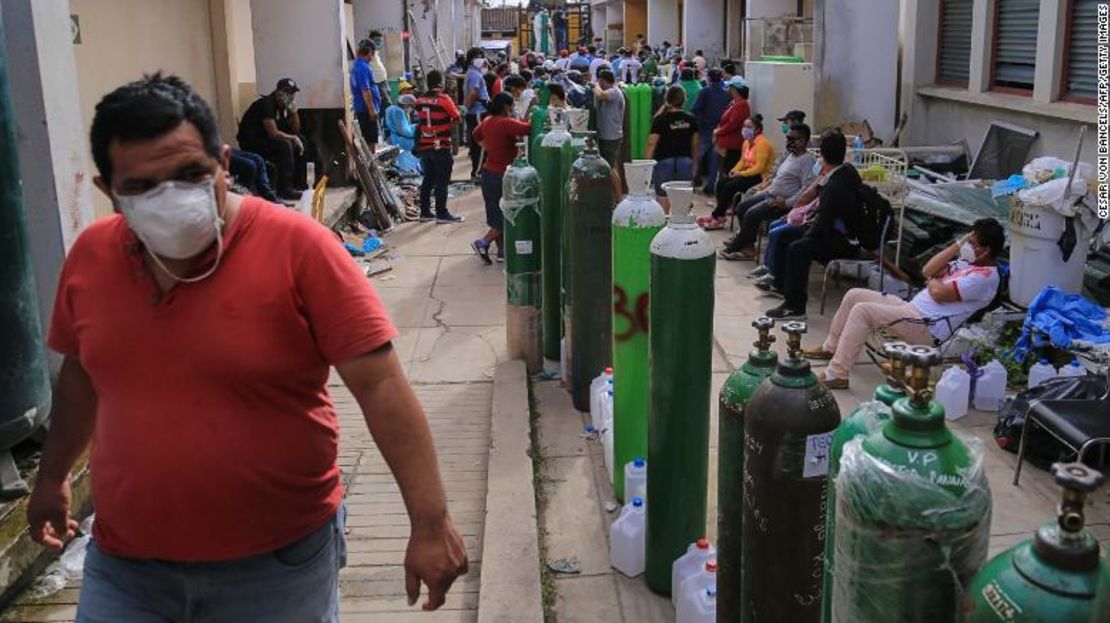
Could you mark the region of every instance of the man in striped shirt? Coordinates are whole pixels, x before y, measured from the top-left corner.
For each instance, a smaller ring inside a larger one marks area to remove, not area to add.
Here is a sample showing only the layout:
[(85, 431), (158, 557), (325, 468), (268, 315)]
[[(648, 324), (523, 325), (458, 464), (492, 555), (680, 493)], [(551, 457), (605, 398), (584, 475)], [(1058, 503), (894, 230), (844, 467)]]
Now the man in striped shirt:
[[(447, 209), (448, 186), (453, 168), (452, 137), (452, 125), (460, 121), (460, 112), (453, 101), (442, 90), (443, 77), (441, 72), (434, 70), (426, 75), (427, 92), (417, 99), (414, 107), (417, 130), (417, 143), (415, 151), (420, 158), (424, 174), (420, 190), (420, 222), (435, 220), (437, 224), (462, 222), (464, 217), (451, 214)], [(435, 214), (431, 210), (431, 195), (434, 187), (435, 193)]]

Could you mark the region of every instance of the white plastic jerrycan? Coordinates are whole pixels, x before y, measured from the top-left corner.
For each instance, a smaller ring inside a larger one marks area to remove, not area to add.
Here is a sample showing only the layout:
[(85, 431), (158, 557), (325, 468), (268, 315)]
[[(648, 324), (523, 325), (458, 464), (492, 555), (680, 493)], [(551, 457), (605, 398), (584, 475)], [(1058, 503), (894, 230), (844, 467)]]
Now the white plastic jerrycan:
[(704, 568), (697, 573), (685, 579), (680, 586), (678, 600), (676, 604), (676, 621), (685, 620), (683, 616), (689, 616), (694, 609), (701, 593), (705, 592), (707, 588), (716, 584), (717, 563), (715, 559), (711, 559), (704, 564)]
[(628, 505), (624, 506), (620, 515), (611, 526), (610, 535), (610, 558), (612, 567), (629, 577), (635, 577), (643, 573), (645, 569), (646, 517), (644, 499), (635, 496)]
[(606, 391), (612, 390), (612, 386), (613, 372), (612, 368), (606, 368), (602, 373), (591, 381), (590, 390), (590, 406), (591, 422), (596, 429), (600, 430), (603, 426), (603, 422), (601, 410), (601, 403)]
[(1028, 375), (1028, 383), (1027, 387), (1031, 389), (1038, 386), (1045, 381), (1057, 377), (1057, 371), (1055, 367), (1051, 365), (1047, 359), (1042, 359), (1030, 367)]
[(706, 563), (716, 558), (716, 548), (705, 538), (700, 538), (688, 546), (686, 553), (676, 559), (672, 565), (672, 571), (671, 594), (672, 604), (677, 605), (682, 585), (684, 581), (704, 571)]
[(983, 374), (977, 379), (974, 400), (974, 406), (977, 410), (992, 412), (998, 411), (1005, 397), (1007, 382), (1007, 373), (1003, 365), (997, 360), (992, 360), (983, 367)]
[(676, 623), (716, 623), (717, 586), (715, 582), (696, 594), (696, 599), (687, 601), (688, 607), (676, 612)]
[(601, 401), (602, 425), (601, 432), (601, 437), (604, 453), (604, 461), (609, 480), (611, 484), (614, 482), (615, 474), (614, 439), (614, 423), (612, 414), (613, 406), (613, 396), (611, 391), (607, 391)]
[(647, 499), (647, 480), (646, 461), (641, 457), (637, 457), (632, 461), (628, 462), (624, 467), (625, 487), (625, 499), (631, 499), (631, 497), (639, 497)]
[(969, 373), (960, 367), (954, 366), (944, 371), (935, 388), (935, 399), (945, 410), (946, 419), (955, 420), (965, 416), (968, 410), (971, 378)]
[(1070, 363), (1060, 368), (1058, 376), (1063, 377), (1082, 377), (1086, 375), (1086, 370), (1077, 359), (1073, 359)]

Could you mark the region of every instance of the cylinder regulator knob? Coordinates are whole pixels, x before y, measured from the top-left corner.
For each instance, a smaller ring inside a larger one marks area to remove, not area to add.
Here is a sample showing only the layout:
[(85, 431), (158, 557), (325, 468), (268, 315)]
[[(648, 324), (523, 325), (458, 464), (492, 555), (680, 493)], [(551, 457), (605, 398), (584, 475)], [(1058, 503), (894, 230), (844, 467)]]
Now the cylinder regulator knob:
[(805, 322), (801, 321), (789, 321), (782, 325), (783, 332), (787, 333), (787, 348), (788, 354), (791, 359), (800, 360), (802, 356), (801, 336), (807, 332), (807, 326)]
[(905, 387), (905, 375), (904, 354), (910, 347), (907, 343), (899, 341), (894, 341), (885, 343), (882, 350), (884, 355), (888, 360), (888, 366), (887, 383), (893, 387)]
[(1085, 527), (1084, 507), (1087, 495), (1097, 489), (1103, 483), (1103, 474), (1078, 462), (1073, 463), (1056, 463), (1052, 465), (1052, 472), (1056, 481), (1063, 489), (1061, 504), (1058, 509), (1058, 524), (1061, 530), (1067, 533), (1078, 533)]
[(942, 357), (939, 351), (935, 348), (923, 346), (912, 346), (903, 352), (901, 358), (904, 364), (910, 367), (908, 386), (914, 403), (920, 406), (927, 404), (932, 399), (932, 392), (929, 386), (929, 378), (932, 367), (941, 363)]
[(771, 344), (775, 343), (775, 338), (770, 332), (774, 325), (774, 319), (767, 317), (760, 317), (752, 322), (752, 326), (756, 329), (759, 334), (754, 346), (761, 351), (769, 351)]

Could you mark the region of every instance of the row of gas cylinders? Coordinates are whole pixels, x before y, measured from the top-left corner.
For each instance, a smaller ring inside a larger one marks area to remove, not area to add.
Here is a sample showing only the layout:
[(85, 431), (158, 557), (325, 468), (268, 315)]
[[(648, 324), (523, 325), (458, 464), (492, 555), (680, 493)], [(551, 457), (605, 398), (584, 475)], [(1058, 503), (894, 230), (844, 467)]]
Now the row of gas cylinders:
[(1064, 493), (1056, 520), (1045, 524), (1030, 539), (986, 562), (991, 516), (991, 495), (984, 468), (984, 450), (978, 440), (961, 438), (946, 427), (944, 410), (933, 398), (929, 372), (942, 360), (936, 349), (897, 343), (885, 344), (887, 381), (843, 421), (831, 393), (814, 378), (801, 354), (801, 323), (786, 323), (788, 355), (781, 363), (771, 349), (773, 321), (762, 317), (753, 323), (760, 336), (747, 362), (727, 379), (720, 396), (720, 430), (717, 621), (800, 621), (873, 622), (1002, 621), (1079, 622), (1110, 621), (1110, 564), (1083, 520), (1084, 499), (1101, 483), (1102, 474), (1081, 464), (1056, 464), (1052, 470)]
[[(1066, 492), (1059, 519), (981, 570), (988, 545), (991, 501), (981, 450), (947, 429), (943, 410), (932, 398), (928, 374), (940, 357), (934, 349), (891, 345), (889, 381), (876, 390), (876, 398), (842, 421), (837, 403), (800, 355), (805, 323), (787, 323), (788, 355), (781, 363), (770, 349), (772, 321), (756, 320), (760, 338), (748, 361), (730, 377), (721, 391), (716, 614), (717, 621), (922, 621), (987, 620), (1110, 621), (1094, 613), (1095, 584), (1110, 575), (1093, 537), (1083, 527), (1081, 498), (1096, 485), (1099, 476), (1079, 465), (1061, 466), (1056, 477)], [(625, 500), (623, 466), (637, 457), (647, 458), (645, 578), (652, 591), (670, 595), (673, 563), (704, 533), (707, 519), (709, 415), (715, 260), (711, 239), (692, 222), (692, 185), (679, 183), (666, 186), (673, 208), (669, 221), (650, 192), (651, 161), (625, 164), (629, 195), (614, 209), (613, 171), (599, 156), (589, 133), (568, 134), (564, 120), (553, 114), (551, 130), (535, 137), (535, 169), (522, 157), (505, 173), (503, 208), (506, 218), (509, 355), (524, 358), (533, 372), (559, 367), (577, 410), (589, 410), (591, 382), (602, 369), (613, 367), (612, 445), (615, 495)]]

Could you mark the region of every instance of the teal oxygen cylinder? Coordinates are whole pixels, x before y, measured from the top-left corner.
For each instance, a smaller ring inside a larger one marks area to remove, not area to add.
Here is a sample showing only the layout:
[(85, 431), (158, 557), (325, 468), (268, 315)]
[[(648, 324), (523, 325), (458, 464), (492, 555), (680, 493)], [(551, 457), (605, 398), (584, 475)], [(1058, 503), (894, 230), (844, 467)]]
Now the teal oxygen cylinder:
[(569, 274), (571, 262), (570, 247), (571, 234), (569, 212), (570, 207), (568, 190), (570, 181), (570, 173), (574, 163), (584, 151), (587, 131), (571, 131), (571, 139), (563, 142), (560, 169), (561, 188), (560, 195), (561, 202), (560, 235), (560, 315), (561, 323), (560, 332), (564, 334), (560, 341), (560, 354), (561, 376), (565, 385), (569, 388), (569, 359), (570, 345), (565, 337), (565, 329), (567, 321), (565, 314), (569, 304)]
[(840, 470), (840, 462), (844, 446), (851, 440), (868, 435), (879, 429), (890, 417), (890, 408), (895, 401), (905, 396), (905, 369), (903, 357), (909, 346), (904, 342), (888, 342), (882, 347), (887, 360), (886, 368), (888, 375), (885, 383), (877, 387), (872, 400), (861, 404), (838, 426), (832, 438), (829, 455), (828, 486), (826, 509), (826, 531), (821, 620), (826, 623), (831, 620), (832, 571), (835, 555), (832, 536), (835, 532), (836, 513), (827, 511), (835, 508), (836, 495), (835, 480)]
[(546, 360), (556, 361), (560, 360), (560, 342), (563, 330), (561, 280), (562, 223), (564, 214), (563, 198), (565, 186), (562, 174), (563, 153), (564, 145), (572, 139), (566, 128), (566, 119), (561, 109), (552, 109), (550, 113), (551, 130), (540, 136), (535, 159), (541, 183), (542, 228), (543, 332), (543, 353)]
[(518, 157), (506, 171), (503, 177), (503, 192), (501, 203), (505, 226), (507, 308), (506, 313), (507, 351), (508, 357), (523, 359), (529, 373), (538, 373), (543, 369), (541, 307), (542, 293), (542, 251), (541, 238), (540, 179), (537, 170), (529, 165), (525, 155), (527, 142), (519, 143)]
[(599, 154), (591, 132), (587, 137), (584, 151), (571, 167), (568, 189), (570, 243), (569, 256), (570, 260), (565, 333), (568, 349), (568, 387), (575, 409), (590, 411), (590, 386), (594, 376), (612, 364), (612, 321), (610, 309), (612, 288), (611, 239), (611, 220), (614, 201), (610, 167)]
[(1079, 462), (1067, 464), (1057, 463), (1051, 467), (1056, 483), (1064, 489), (1056, 520), (1039, 527), (1034, 537), (994, 557), (973, 578), (964, 597), (961, 612), (964, 623), (991, 623), (999, 621), (1033, 621), (1047, 623), (1106, 621), (1110, 619), (1094, 619), (1096, 594), (1100, 581), (1105, 583), (1110, 572), (1095, 535), (1086, 527), (1084, 508), (1087, 497), (1103, 482), (1103, 474)]
[(707, 519), (709, 418), (714, 299), (715, 249), (707, 233), (695, 224), (693, 213), (693, 186), (691, 182), (670, 182), (663, 185), (672, 202), (671, 221), (651, 242), (649, 301), (649, 358), (651, 409), (648, 436), (648, 492), (646, 558), (646, 578), (650, 589), (665, 596), (671, 593), (672, 565), (691, 543), (705, 535)]
[(666, 223), (665, 213), (652, 194), (651, 181), (655, 160), (640, 160), (623, 164), (631, 193), (615, 208), (612, 219), (613, 321), (613, 367), (617, 372), (614, 378), (614, 488), (617, 499), (624, 501), (624, 465), (638, 457), (646, 456), (648, 417), (650, 406), (648, 356), (648, 325), (647, 321), (651, 255), (650, 248), (652, 241)]

